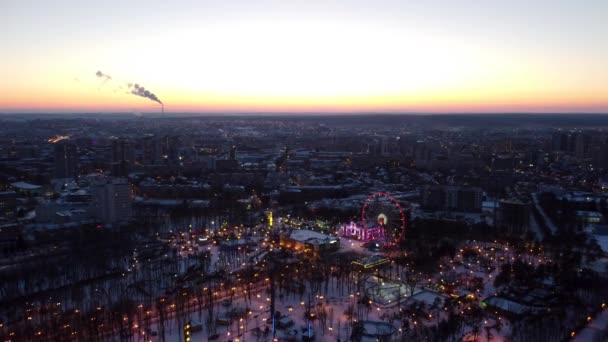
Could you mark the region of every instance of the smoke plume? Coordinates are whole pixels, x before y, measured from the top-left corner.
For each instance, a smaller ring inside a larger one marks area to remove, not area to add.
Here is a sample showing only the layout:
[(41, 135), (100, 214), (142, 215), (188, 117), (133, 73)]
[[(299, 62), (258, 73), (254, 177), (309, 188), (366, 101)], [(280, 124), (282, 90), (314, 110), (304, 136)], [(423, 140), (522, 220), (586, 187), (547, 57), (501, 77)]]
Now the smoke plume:
[(156, 95), (151, 92), (147, 90), (142, 86), (141, 86), (136, 83), (135, 84), (129, 83), (128, 86), (131, 94), (147, 98), (158, 103), (162, 105), (163, 104)]
[(102, 86), (107, 82), (112, 79), (112, 77), (106, 74), (105, 74), (98, 70), (96, 73), (96, 76), (103, 79), (102, 83), (99, 85)]

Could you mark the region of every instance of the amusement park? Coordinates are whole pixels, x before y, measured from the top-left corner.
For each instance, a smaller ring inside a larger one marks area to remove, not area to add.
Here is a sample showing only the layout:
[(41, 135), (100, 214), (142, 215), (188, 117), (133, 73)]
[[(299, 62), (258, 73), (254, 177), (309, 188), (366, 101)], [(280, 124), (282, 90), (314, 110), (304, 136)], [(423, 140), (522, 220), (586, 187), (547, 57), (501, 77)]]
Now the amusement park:
[[(88, 333), (109, 339), (116, 335), (129, 336), (142, 341), (186, 342), (206, 339), (210, 341), (398, 341), (419, 340), (428, 337), (452, 336), (454, 340), (507, 341), (516, 328), (510, 318), (527, 313), (541, 314), (553, 309), (559, 299), (551, 289), (551, 280), (538, 274), (536, 282), (525, 283), (531, 294), (504, 286), (505, 278), (512, 267), (526, 268), (528, 274), (552, 261), (540, 246), (528, 245), (524, 248), (493, 240), (477, 241), (469, 238), (471, 229), (447, 222), (437, 225), (416, 221), (408, 222), (413, 206), (400, 194), (373, 192), (352, 198), (357, 208), (349, 213), (348, 223), (331, 224), (321, 215), (297, 216), (282, 208), (267, 209), (257, 224), (232, 226), (215, 219), (205, 228), (203, 223), (192, 221), (186, 225), (174, 224), (165, 232), (133, 251), (126, 271), (117, 279), (109, 279), (87, 290), (93, 295), (100, 293), (113, 294), (112, 289), (128, 295), (138, 306), (118, 317), (103, 315), (105, 308), (100, 300), (89, 320), (103, 322)], [(39, 328), (40, 334), (59, 339), (69, 338), (63, 331), (53, 332)], [(421, 232), (420, 226), (430, 230), (443, 229), (441, 240)], [(30, 314), (34, 323), (48, 307), (39, 307)], [(72, 322), (76, 322), (75, 312), (66, 313)], [(71, 298), (65, 297), (60, 303), (70, 303)], [(515, 260), (525, 260), (526, 264), (518, 265)]]
[(399, 245), (405, 237), (406, 229), (406, 216), (399, 202), (392, 196), (385, 192), (376, 192), (369, 196), (365, 201), (361, 209), (361, 218), (360, 222), (352, 222), (339, 228), (342, 237), (358, 240), (364, 242), (369, 246), (379, 246), (383, 248), (393, 248)]
[(0, 342), (608, 342), (608, 38), (608, 0), (480, 1), (241, 0), (51, 1), (0, 0), (0, 225)]

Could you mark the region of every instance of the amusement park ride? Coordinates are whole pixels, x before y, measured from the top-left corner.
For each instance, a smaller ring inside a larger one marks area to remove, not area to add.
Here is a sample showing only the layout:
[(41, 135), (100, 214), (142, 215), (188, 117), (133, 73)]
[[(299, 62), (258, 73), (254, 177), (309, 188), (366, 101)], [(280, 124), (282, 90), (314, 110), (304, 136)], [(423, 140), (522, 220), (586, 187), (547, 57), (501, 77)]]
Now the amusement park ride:
[(361, 222), (358, 224), (354, 222), (341, 227), (341, 235), (366, 242), (375, 242), (384, 247), (392, 247), (398, 245), (404, 238), (406, 222), (404, 212), (397, 200), (389, 194), (384, 192), (377, 192), (369, 196), (363, 204), (361, 212)]

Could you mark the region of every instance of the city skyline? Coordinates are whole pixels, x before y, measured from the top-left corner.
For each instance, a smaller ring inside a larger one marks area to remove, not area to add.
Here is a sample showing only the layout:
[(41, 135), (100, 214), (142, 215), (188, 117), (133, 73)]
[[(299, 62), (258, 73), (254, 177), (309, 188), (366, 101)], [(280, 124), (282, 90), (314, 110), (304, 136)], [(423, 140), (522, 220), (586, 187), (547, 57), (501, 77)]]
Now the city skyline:
[(255, 3), (239, 1), (229, 3), (183, 1), (177, 2), (84, 3), (73, 1), (31, 4), (26, 2), (8, 1), (0, 5), (2, 15), (0, 81), (0, 113), (31, 112), (161, 112), (161, 106), (143, 92), (136, 93), (132, 85), (144, 87), (164, 105), (167, 112), (421, 112), (572, 112), (607, 113), (608, 106), (608, 46), (599, 43), (608, 31), (608, 23), (604, 20), (608, 4), (599, 0), (580, 3), (540, 1), (530, 4), (524, 2), (452, 3), (437, 1), (421, 4), (392, 1), (374, 2), (312, 2), (290, 3), (267, 1)]

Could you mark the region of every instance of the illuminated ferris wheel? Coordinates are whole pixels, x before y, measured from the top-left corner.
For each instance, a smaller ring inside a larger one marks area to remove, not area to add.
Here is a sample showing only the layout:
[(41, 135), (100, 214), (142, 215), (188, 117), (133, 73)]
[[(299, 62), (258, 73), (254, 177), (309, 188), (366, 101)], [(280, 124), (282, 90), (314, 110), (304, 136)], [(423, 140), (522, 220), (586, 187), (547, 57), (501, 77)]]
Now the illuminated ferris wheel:
[(404, 212), (396, 199), (387, 193), (383, 192), (377, 192), (369, 196), (366, 200), (362, 208), (362, 224), (367, 230), (370, 237), (374, 240), (379, 240), (383, 241), (385, 245), (394, 246), (404, 239), (406, 222)]

